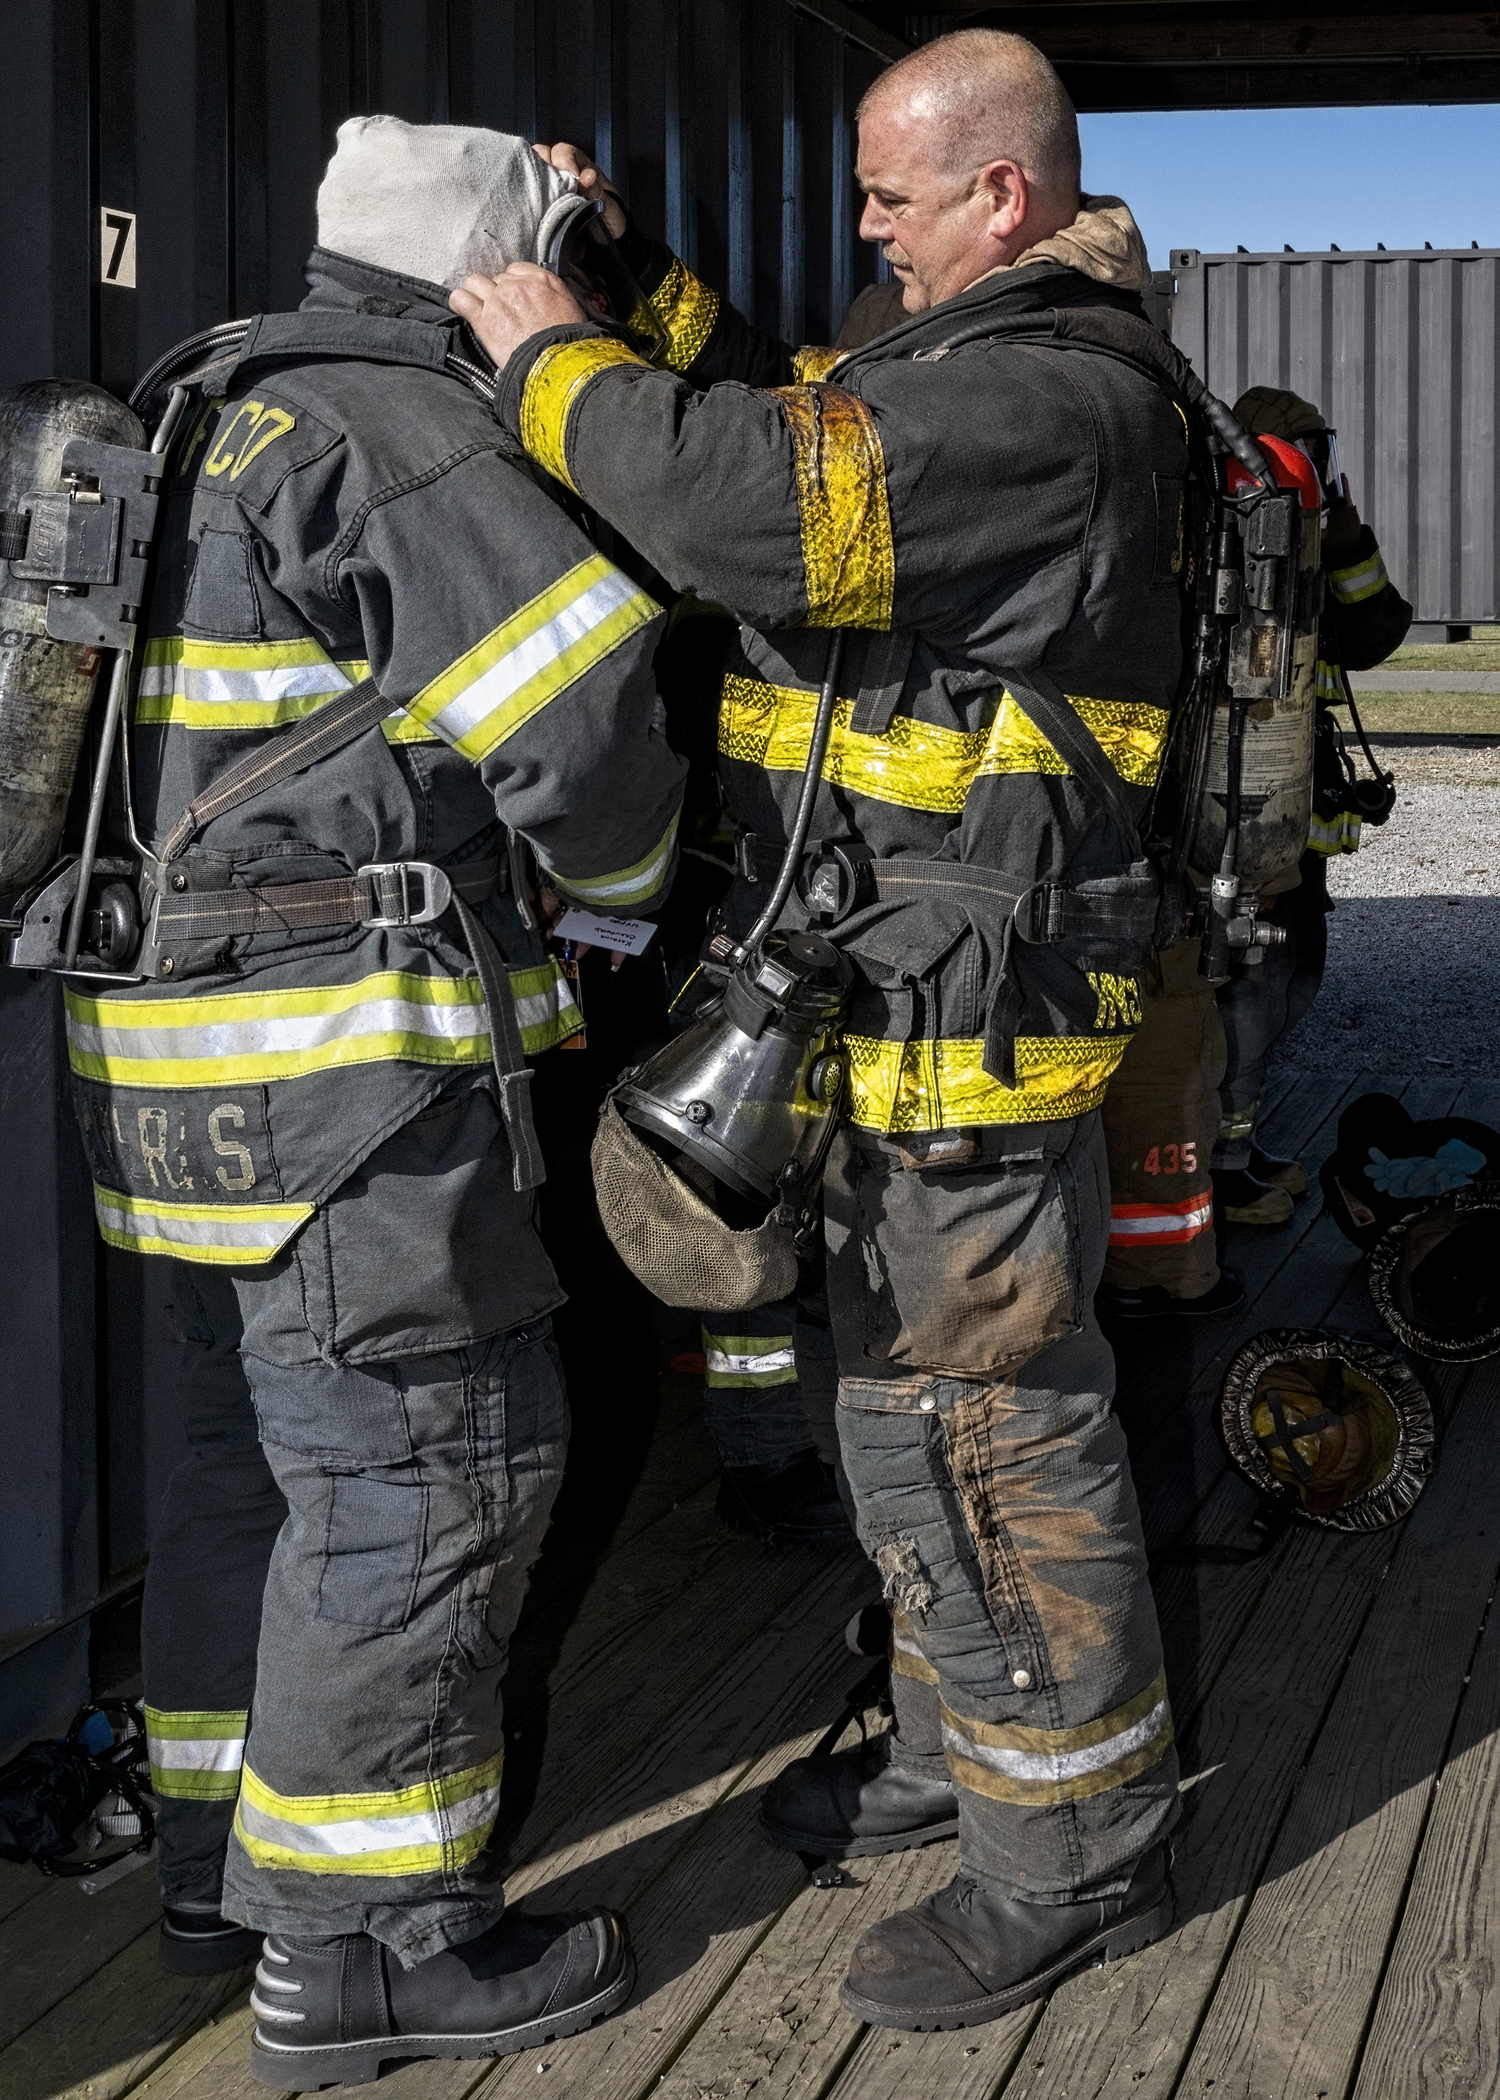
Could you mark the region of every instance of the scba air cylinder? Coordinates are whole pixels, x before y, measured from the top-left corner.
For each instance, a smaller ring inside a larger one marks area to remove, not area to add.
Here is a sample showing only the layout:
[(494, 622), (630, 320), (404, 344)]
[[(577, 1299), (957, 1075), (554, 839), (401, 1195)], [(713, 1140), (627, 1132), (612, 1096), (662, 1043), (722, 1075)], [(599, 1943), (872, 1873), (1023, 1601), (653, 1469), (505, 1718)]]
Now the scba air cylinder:
[(147, 442), (141, 420), (105, 390), (85, 382), (48, 379), (29, 382), (0, 394), (0, 551), (7, 557), (0, 564), (0, 895), (13, 895), (46, 871), (59, 854), (69, 800), (104, 651), (79, 643), (55, 640), (46, 631), (48, 584), (22, 580), (13, 567), (28, 549), (28, 494), (60, 487), (64, 446), (76, 437), (139, 448)]

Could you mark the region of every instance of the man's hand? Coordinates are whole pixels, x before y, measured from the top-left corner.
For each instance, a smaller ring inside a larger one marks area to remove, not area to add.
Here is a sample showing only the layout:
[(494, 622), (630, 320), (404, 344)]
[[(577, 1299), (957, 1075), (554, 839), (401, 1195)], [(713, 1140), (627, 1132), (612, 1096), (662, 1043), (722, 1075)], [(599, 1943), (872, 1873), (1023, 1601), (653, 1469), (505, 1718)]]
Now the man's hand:
[(579, 323), (588, 319), (572, 293), (560, 278), (534, 264), (516, 261), (495, 279), (472, 274), (463, 286), (450, 293), (449, 306), (466, 320), (497, 367), (503, 370), (512, 355), (527, 339), (551, 327)]
[(550, 147), (536, 143), (533, 150), (549, 165), (576, 178), (581, 192), (590, 202), (603, 199), (605, 227), (616, 240), (625, 232), (626, 216), (617, 192), (610, 186), (607, 174), (580, 148), (561, 142)]

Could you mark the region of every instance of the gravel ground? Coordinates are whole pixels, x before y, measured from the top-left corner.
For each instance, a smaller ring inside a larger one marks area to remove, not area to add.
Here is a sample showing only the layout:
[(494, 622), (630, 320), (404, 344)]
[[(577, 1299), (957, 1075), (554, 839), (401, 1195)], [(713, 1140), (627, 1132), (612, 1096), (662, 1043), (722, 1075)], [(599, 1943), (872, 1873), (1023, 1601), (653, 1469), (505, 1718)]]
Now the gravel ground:
[(1432, 1075), (1450, 1063), (1455, 1071), (1500, 1074), (1500, 739), (1371, 739), (1378, 757), (1397, 774), (1398, 803), (1384, 827), (1365, 827), (1360, 852), (1331, 862), (1329, 887), (1337, 905), (1331, 921), (1328, 966), (1320, 996), (1305, 1019), (1278, 1047), (1277, 1065), (1294, 1071), (1365, 1070)]

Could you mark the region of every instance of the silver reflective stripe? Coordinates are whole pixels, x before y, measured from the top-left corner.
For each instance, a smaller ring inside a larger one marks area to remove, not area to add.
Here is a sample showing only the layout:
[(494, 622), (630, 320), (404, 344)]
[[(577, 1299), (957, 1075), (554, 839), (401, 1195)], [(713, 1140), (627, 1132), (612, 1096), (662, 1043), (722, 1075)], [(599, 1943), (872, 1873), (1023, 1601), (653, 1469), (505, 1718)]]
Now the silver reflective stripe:
[(978, 1742), (953, 1725), (945, 1714), (941, 1727), (946, 1751), (1014, 1781), (1067, 1783), (1105, 1770), (1153, 1742), (1162, 1731), (1170, 1711), (1165, 1697), (1141, 1720), (1096, 1744), (1068, 1752), (1051, 1753), (990, 1745)]
[(548, 670), (615, 613), (643, 595), (623, 572), (613, 569), (511, 647), (436, 713), (420, 717), (446, 740), (455, 745), (475, 731), (525, 685)]
[(500, 1792), (498, 1783), (441, 1811), (425, 1811), (388, 1817), (352, 1818), (337, 1821), (295, 1822), (270, 1815), (241, 1793), (237, 1818), (247, 1834), (264, 1843), (315, 1858), (346, 1859), (362, 1855), (431, 1847), (440, 1852), (449, 1839), (489, 1828), (497, 1812)]
[(172, 1771), (219, 1772), (236, 1772), (242, 1767), (245, 1744), (245, 1737), (189, 1739), (157, 1736), (148, 1731), (149, 1758), (153, 1766)]
[(256, 1264), (269, 1260), (313, 1213), (313, 1204), (243, 1205), (174, 1204), (122, 1195), (94, 1183), (96, 1219), (106, 1244), (137, 1253), (177, 1255), (187, 1260)]
[(722, 1349), (708, 1348), (704, 1354), (708, 1370), (724, 1375), (743, 1375), (785, 1370), (795, 1370), (795, 1351), (789, 1347), (771, 1347), (761, 1354), (732, 1353)]

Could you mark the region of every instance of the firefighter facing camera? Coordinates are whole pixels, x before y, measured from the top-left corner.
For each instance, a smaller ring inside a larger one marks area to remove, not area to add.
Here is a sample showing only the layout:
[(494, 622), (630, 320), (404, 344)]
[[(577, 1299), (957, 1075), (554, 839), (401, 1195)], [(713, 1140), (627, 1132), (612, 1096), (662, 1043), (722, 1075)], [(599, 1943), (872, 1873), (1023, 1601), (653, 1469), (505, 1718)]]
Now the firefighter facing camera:
[[(607, 199), (611, 225), (670, 338), (667, 373), (595, 328), (555, 276), (520, 266), (453, 295), (502, 370), (496, 408), (505, 426), (680, 587), (732, 609), (742, 624), (718, 704), (720, 767), (739, 827), (739, 874), (706, 952), (685, 1035), (617, 1092), (596, 1151), (602, 1207), (628, 1257), (679, 1303), (784, 1301), (799, 1235), (823, 1232), (838, 1369), (839, 1442), (861, 1533), (893, 1611), (895, 1729), (862, 1749), (794, 1765), (767, 1793), (762, 1824), (775, 1843), (827, 1857), (897, 1850), (958, 1832), (958, 1874), (938, 1894), (866, 1928), (842, 1991), (858, 2018), (915, 2030), (992, 2020), (1076, 1967), (1156, 1937), (1171, 1917), (1166, 1836), (1178, 1812), (1171, 1717), (1135, 1499), (1111, 1402), (1112, 1360), (1090, 1310), (1107, 1239), (1108, 1192), (1097, 1106), (1135, 1026), (1134, 983), (1150, 949), (1163, 891), (1136, 834), (1165, 749), (1182, 652), (1181, 501), (1190, 466), (1179, 399), (1186, 369), (1143, 319), (1144, 243), (1119, 199), (1080, 197), (1077, 121), (1054, 71), (1023, 39), (975, 30), (936, 40), (880, 76), (858, 113), (863, 235), (881, 244), (904, 288), (901, 318), (862, 348), (797, 350), (761, 335)], [(714, 1192), (733, 1175), (758, 1193), (741, 1229)], [(553, 148), (594, 196), (602, 177), (571, 148)], [(774, 1063), (790, 1089), (773, 1113), (760, 1088)]]
[[(608, 1913), (511, 1914), (490, 1844), (498, 1806), (507, 1646), (561, 1477), (569, 1419), (549, 1317), (562, 1296), (533, 1224), (541, 1164), (527, 1100), (532, 1063), (581, 1018), (532, 910), (536, 892), (615, 912), (652, 911), (671, 876), (683, 768), (654, 728), (660, 607), (583, 536), (491, 414), (492, 376), (446, 300), (465, 275), (523, 257), (562, 266), (599, 319), (642, 302), (587, 229), (598, 208), (522, 139), (366, 117), (344, 124), (322, 187), (304, 305), (195, 338), (137, 390), (157, 447), (84, 388), (72, 444), (34, 445), (6, 490), (7, 623), (36, 632), (125, 617), (82, 843), (62, 838), (73, 751), (29, 774), (36, 793), (2, 843), (9, 886), (33, 878), (7, 919), (11, 959), (65, 967), (68, 1045), (102, 1233), (113, 1246), (168, 1259), (190, 1457), (171, 1479), (147, 1577), (142, 1656), (169, 1968), (208, 1974), (262, 1953), (253, 1997), (255, 2074), (289, 2090), (368, 2080), (396, 2057), (497, 2055), (576, 2030), (624, 2002), (634, 1970), (621, 1922)], [(35, 729), (14, 683), (0, 688), (0, 739)], [(154, 533), (156, 571), (135, 638), (135, 571)], [(33, 647), (21, 675), (50, 675), (47, 649)], [(660, 343), (649, 318), (632, 338), (647, 358)]]

